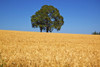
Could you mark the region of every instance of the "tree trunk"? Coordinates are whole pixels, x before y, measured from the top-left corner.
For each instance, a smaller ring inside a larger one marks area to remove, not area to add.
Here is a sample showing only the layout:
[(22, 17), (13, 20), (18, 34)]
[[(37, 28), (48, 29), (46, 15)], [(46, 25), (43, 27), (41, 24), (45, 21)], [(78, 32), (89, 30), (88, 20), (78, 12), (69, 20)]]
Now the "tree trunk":
[(48, 34), (48, 27), (46, 27), (46, 31)]
[(50, 32), (52, 32), (51, 30)]
[(46, 17), (46, 30), (47, 34), (49, 30), (48, 23), (48, 19)]
[(42, 32), (42, 27), (40, 27), (40, 32)]

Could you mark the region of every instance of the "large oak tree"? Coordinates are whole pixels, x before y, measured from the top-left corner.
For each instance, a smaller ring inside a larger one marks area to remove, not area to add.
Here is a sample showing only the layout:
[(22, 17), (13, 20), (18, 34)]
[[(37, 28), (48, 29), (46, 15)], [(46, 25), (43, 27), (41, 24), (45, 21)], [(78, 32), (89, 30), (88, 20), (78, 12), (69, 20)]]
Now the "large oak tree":
[(58, 9), (50, 5), (45, 5), (41, 7), (41, 9), (36, 12), (35, 15), (32, 15), (31, 18), (32, 27), (34, 28), (38, 28), (39, 27), (40, 28), (40, 32), (42, 32), (42, 30), (46, 30), (46, 32), (52, 32), (55, 28), (58, 32), (61, 28), (61, 27), (64, 23), (63, 18), (60, 14)]

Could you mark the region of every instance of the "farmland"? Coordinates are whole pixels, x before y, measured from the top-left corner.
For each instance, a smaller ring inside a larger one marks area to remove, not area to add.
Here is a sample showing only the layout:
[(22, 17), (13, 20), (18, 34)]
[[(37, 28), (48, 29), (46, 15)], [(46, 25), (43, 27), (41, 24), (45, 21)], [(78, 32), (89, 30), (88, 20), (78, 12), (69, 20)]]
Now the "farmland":
[(72, 34), (54, 33), (48, 33), (32, 32), (14, 31), (0, 30), (0, 62), (1, 66), (3, 64), (4, 67), (100, 67), (100, 35), (94, 35)]

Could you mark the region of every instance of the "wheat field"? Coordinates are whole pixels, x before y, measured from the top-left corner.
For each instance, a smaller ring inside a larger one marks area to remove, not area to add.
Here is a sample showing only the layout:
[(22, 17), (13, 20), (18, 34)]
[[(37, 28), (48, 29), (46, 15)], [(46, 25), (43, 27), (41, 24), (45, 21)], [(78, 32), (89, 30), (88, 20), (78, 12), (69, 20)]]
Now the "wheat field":
[(4, 67), (100, 67), (100, 35), (90, 35), (76, 34), (72, 34), (54, 33), (48, 33), (32, 32), (14, 31), (0, 30), (0, 65)]

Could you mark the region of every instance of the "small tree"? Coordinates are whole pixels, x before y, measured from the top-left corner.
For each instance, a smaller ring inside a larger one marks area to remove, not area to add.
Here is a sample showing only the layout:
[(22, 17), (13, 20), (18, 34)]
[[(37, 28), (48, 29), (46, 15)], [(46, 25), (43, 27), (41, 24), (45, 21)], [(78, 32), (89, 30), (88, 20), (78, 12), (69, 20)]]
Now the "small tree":
[(98, 34), (100, 35), (100, 31)]
[(91, 34), (95, 35), (100, 35), (100, 32), (96, 32), (96, 31)]
[(91, 34), (97, 35), (96, 34), (98, 33), (96, 31)]
[(42, 6), (42, 8), (38, 11), (37, 11), (34, 16), (33, 14), (31, 18), (32, 27), (34, 28), (38, 28), (39, 27), (40, 28), (40, 32), (42, 32), (42, 30), (46, 30), (46, 32), (52, 32), (55, 28), (58, 32), (61, 28), (61, 27), (64, 23), (63, 18), (60, 14), (58, 9), (50, 5), (51, 6), (46, 5)]

